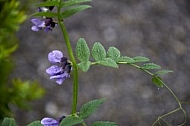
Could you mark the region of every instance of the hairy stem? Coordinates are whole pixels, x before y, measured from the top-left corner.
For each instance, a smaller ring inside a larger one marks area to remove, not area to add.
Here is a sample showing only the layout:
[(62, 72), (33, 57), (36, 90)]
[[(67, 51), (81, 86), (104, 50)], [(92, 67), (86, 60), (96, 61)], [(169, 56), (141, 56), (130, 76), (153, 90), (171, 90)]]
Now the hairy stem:
[(67, 49), (69, 56), (73, 66), (73, 69), (72, 70), (74, 74), (73, 88), (73, 92), (72, 107), (72, 114), (75, 113), (76, 113), (77, 104), (78, 98), (78, 68), (73, 52), (70, 42), (70, 40), (68, 34), (68, 33), (64, 24), (61, 18), (61, 8), (60, 6), (62, 2), (62, 0), (60, 0), (59, 6), (57, 7), (58, 19), (58, 23), (60, 26), (62, 33), (63, 34)]

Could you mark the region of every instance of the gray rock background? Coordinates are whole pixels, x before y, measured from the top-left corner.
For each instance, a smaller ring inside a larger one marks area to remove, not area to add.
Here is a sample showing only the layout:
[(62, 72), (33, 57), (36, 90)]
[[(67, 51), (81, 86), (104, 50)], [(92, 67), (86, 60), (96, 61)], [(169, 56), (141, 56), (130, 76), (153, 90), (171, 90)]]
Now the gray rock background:
[[(190, 86), (189, 82), (190, 72), (190, 11), (189, 7), (190, 3), (188, 0), (94, 0), (90, 3), (93, 8), (77, 14), (65, 20), (65, 23), (74, 49), (77, 41), (81, 37), (85, 38), (91, 48), (94, 42), (101, 42), (107, 50), (111, 46), (117, 47), (123, 55), (132, 57), (137, 56), (145, 56), (150, 58), (152, 62), (160, 65), (165, 69), (170, 69), (176, 71), (163, 77), (166, 83), (177, 95), (181, 101), (190, 101)], [(129, 66), (121, 65), (119, 69), (108, 68), (100, 66), (92, 66), (87, 73), (79, 71), (79, 88), (78, 109), (88, 101), (99, 98), (106, 97), (107, 101), (102, 105), (94, 115), (85, 121), (89, 126), (93, 121), (100, 120), (107, 120), (117, 122), (119, 126), (151, 126), (158, 116), (173, 110), (178, 107), (177, 103), (168, 91), (164, 88), (158, 89), (151, 81), (151, 77), (143, 72), (134, 68)], [(20, 77), (23, 79), (38, 80), (46, 90), (46, 94), (44, 98), (32, 103), (35, 108), (31, 111), (24, 111), (15, 109), (17, 119), (20, 126), (24, 126), (34, 120), (39, 120), (46, 116), (57, 118), (62, 115), (66, 115), (70, 113), (72, 100), (72, 77), (68, 79), (60, 86), (50, 80), (48, 75), (44, 72), (51, 64), (47, 61), (47, 56), (49, 52), (55, 49), (62, 50), (67, 57), (68, 55), (59, 27), (56, 27), (52, 32), (44, 33), (43, 31), (37, 32), (30, 31), (32, 24), (28, 19), (23, 25), (17, 34), (20, 41), (20, 46), (18, 50), (15, 54), (16, 68), (13, 73), (13, 77)], [(183, 121), (183, 114), (179, 112), (166, 118), (172, 126), (175, 126)], [(189, 116), (190, 115), (190, 105), (184, 104), (183, 106)], [(185, 126), (190, 125), (189, 117)], [(35, 11), (33, 6), (31, 13)]]

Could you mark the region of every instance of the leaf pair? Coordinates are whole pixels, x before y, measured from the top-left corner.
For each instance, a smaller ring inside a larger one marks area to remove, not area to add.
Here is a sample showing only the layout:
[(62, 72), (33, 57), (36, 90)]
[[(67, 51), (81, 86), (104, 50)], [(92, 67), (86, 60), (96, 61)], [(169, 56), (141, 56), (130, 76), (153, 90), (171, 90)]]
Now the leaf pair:
[(118, 68), (117, 61), (118, 56), (120, 56), (120, 51), (114, 47), (110, 47), (107, 52), (107, 54), (105, 48), (98, 42), (94, 43), (94, 44), (92, 48), (92, 58), (97, 62), (95, 63), (100, 64), (102, 65), (111, 67)]
[[(85, 40), (86, 39), (80, 38), (77, 43), (76, 48), (76, 52), (77, 58), (81, 61), (78, 65), (80, 69), (82, 69), (85, 73), (89, 68), (92, 64), (97, 64), (98, 64), (111, 67), (118, 68), (117, 61), (120, 56), (120, 51), (114, 47), (110, 47), (106, 53), (106, 51), (102, 44), (101, 44), (98, 42), (94, 43), (94, 44), (91, 51), (90, 50)], [(93, 63), (90, 61), (89, 62), (91, 54), (92, 56), (92, 58), (97, 62), (93, 62)]]

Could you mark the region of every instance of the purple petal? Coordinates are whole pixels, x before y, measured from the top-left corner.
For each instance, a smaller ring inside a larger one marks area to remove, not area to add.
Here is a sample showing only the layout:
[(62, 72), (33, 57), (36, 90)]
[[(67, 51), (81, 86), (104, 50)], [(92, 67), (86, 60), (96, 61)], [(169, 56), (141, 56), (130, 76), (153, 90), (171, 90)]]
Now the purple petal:
[(50, 79), (56, 79), (56, 81), (55, 82), (60, 85), (61, 85), (66, 78), (70, 77), (70, 76), (67, 72), (63, 72), (65, 73), (59, 75), (51, 76)]
[(50, 75), (54, 75), (60, 73), (61, 73), (62, 69), (61, 67), (54, 65), (52, 66), (47, 69), (46, 68), (46, 72)]
[(51, 26), (46, 26), (45, 30), (44, 28), (45, 32), (46, 32), (50, 31), (51, 29), (52, 31)]
[(55, 50), (53, 51), (48, 54), (48, 58), (51, 63), (57, 63), (61, 62), (61, 58), (63, 57), (63, 53), (62, 52), (58, 50)]
[(58, 75), (54, 75), (49, 78), (51, 79), (56, 79), (67, 78), (68, 77), (68, 73), (66, 72), (63, 73)]
[(43, 23), (44, 22), (39, 19), (31, 19), (31, 22), (35, 25), (37, 26), (43, 24)]
[(56, 120), (52, 118), (46, 117), (41, 120), (41, 124), (45, 126), (59, 126), (59, 121)]
[(60, 78), (62, 79), (57, 79), (55, 82), (60, 85), (61, 85), (66, 78)]
[(44, 21), (42, 21), (42, 23), (37, 25), (37, 27), (41, 28), (45, 28), (46, 26)]
[(33, 31), (39, 31), (39, 28), (36, 26), (32, 26), (31, 29)]

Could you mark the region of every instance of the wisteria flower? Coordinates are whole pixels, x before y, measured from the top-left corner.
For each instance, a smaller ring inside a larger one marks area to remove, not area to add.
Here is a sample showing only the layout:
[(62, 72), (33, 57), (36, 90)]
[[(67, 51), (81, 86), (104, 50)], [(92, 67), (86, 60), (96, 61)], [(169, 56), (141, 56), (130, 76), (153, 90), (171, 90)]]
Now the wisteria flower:
[(71, 64), (67, 59), (68, 58), (64, 57), (62, 52), (58, 50), (55, 50), (51, 52), (48, 55), (48, 59), (53, 65), (50, 67), (46, 69), (46, 73), (50, 75), (50, 79), (55, 79), (55, 82), (60, 85), (61, 84), (62, 84), (65, 79), (69, 77), (70, 77), (70, 73), (71, 69), (72, 69)]
[(62, 116), (62, 117), (58, 119), (54, 119), (52, 118), (46, 117), (41, 120), (41, 124), (44, 126), (59, 126), (59, 125), (61, 122), (64, 117), (65, 119), (65, 116)]

